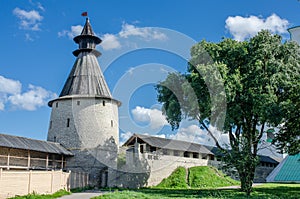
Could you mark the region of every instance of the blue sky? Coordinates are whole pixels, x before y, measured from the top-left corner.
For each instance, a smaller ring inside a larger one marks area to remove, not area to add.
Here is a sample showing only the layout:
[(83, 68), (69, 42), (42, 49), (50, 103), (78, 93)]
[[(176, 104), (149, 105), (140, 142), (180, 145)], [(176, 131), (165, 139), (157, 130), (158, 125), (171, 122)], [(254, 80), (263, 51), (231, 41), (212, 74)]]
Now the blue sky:
[(51, 109), (47, 106), (47, 102), (59, 94), (75, 60), (72, 51), (78, 48), (72, 39), (80, 32), (85, 20), (80, 13), (87, 11), (94, 31), (103, 41), (102, 45), (97, 48), (103, 55), (98, 59), (112, 93), (115, 98), (122, 101), (123, 105), (120, 109), (120, 133), (121, 142), (133, 133), (145, 133), (180, 139), (190, 139), (190, 136), (198, 135), (197, 142), (210, 142), (205, 133), (200, 130), (194, 121), (183, 124), (178, 131), (172, 132), (165, 119), (161, 114), (161, 105), (157, 103), (154, 87), (155, 83), (164, 79), (168, 72), (177, 71), (182, 72), (186, 71), (186, 61), (189, 57), (189, 50), (192, 45), (203, 39), (213, 42), (218, 42), (224, 37), (229, 37), (242, 41), (254, 35), (261, 29), (268, 29), (272, 32), (282, 35), (285, 40), (289, 39), (287, 28), (300, 25), (300, 3), (296, 0), (256, 0), (242, 1), (234, 0), (224, 1), (220, 0), (204, 1), (191, 0), (187, 1), (180, 0), (124, 1), (119, 0), (103, 1), (85, 1), (81, 0), (67, 1), (1, 0), (0, 5), (1, 9), (0, 16), (1, 33), (0, 42), (2, 46), (0, 66), (0, 133), (16, 135), (39, 139), (46, 139)]

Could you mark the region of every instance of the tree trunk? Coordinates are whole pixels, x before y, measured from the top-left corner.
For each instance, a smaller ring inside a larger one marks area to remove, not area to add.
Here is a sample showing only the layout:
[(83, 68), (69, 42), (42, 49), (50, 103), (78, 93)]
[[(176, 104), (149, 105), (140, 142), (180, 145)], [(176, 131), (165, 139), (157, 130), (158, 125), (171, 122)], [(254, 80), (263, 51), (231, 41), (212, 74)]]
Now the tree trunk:
[(238, 171), (241, 183), (241, 191), (245, 192), (248, 196), (249, 196), (253, 189), (252, 188), (255, 172), (255, 168), (256, 162), (255, 160), (251, 158), (250, 160), (246, 161), (245, 161), (243, 165), (239, 165), (239, 167)]

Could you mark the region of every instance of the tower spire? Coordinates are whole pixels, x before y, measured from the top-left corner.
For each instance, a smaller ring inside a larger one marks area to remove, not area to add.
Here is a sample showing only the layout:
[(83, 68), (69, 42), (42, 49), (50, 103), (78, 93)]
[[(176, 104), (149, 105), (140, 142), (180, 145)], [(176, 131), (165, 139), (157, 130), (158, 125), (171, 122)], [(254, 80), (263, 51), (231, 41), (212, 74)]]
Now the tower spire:
[[(81, 34), (75, 37), (74, 40), (79, 46), (77, 50), (73, 51), (73, 53), (77, 58), (75, 62), (67, 80), (61, 92), (59, 97), (70, 97), (74, 96), (87, 97), (103, 97), (109, 99), (113, 99), (102, 72), (98, 63), (97, 57), (102, 54), (96, 50), (96, 45), (101, 44), (101, 39), (94, 34), (92, 27), (90, 23), (89, 18), (87, 18)], [(48, 106), (52, 106), (52, 101), (50, 101)]]
[(76, 36), (73, 40), (75, 41), (75, 43), (79, 44), (79, 49), (73, 51), (74, 56), (76, 56), (76, 57), (82, 52), (91, 52), (97, 57), (101, 55), (101, 53), (95, 49), (96, 45), (100, 44), (102, 41), (99, 37), (95, 36), (94, 31), (93, 33), (92, 27), (90, 23), (89, 19), (87, 16), (85, 24), (82, 31), (80, 35)]

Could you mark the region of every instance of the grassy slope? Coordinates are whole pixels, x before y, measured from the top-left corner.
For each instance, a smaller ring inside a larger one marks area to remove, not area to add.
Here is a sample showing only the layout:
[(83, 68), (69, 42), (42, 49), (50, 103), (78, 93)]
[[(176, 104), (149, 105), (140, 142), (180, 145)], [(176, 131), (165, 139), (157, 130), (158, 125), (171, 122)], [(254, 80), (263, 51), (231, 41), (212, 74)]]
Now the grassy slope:
[(95, 197), (95, 199), (129, 199), (133, 198), (150, 199), (170, 199), (174, 198), (179, 199), (195, 198), (210, 199), (221, 199), (225, 198), (242, 199), (246, 198), (257, 199), (293, 199), (300, 198), (300, 184), (265, 184), (254, 188), (254, 192), (248, 197), (237, 189), (220, 190), (214, 189), (154, 189), (156, 188), (134, 190), (120, 191), (103, 195), (104, 196)]
[(163, 179), (161, 183), (156, 186), (156, 187), (161, 188), (188, 188), (188, 186), (186, 182), (186, 169), (183, 167), (179, 167), (167, 178)]
[(229, 177), (225, 176), (224, 174), (213, 167), (203, 166), (196, 166), (198, 167), (193, 167), (189, 169), (188, 180), (188, 182), (186, 182), (186, 169), (182, 167), (177, 168), (169, 177), (164, 179), (160, 184), (155, 187), (157, 188), (189, 188), (187, 187), (196, 188), (212, 188), (228, 186), (235, 185), (239, 185), (239, 182), (234, 180)]
[(222, 172), (217, 170), (216, 168), (207, 166), (196, 166), (198, 167), (193, 167), (189, 169), (189, 175), (188, 182), (191, 188), (212, 188), (229, 186), (233, 185), (237, 185), (241, 184), (239, 182), (234, 180), (229, 177), (224, 175)]

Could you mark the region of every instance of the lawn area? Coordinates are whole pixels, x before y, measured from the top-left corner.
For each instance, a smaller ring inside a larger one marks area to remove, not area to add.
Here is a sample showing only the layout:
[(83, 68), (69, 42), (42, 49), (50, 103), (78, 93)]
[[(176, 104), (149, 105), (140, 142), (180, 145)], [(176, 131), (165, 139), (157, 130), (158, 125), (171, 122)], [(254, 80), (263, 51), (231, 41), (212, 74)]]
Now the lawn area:
[(93, 198), (96, 199), (129, 199), (133, 198), (152, 199), (169, 199), (174, 198), (178, 199), (197, 198), (209, 199), (222, 198), (234, 198), (241, 199), (245, 198), (262, 199), (290, 199), (288, 198), (296, 199), (300, 198), (300, 184), (265, 184), (255, 187), (253, 192), (250, 197), (246, 197), (245, 193), (240, 192), (236, 189), (228, 189), (224, 190), (212, 189), (163, 189), (153, 188), (134, 190), (128, 190), (118, 191)]
[(23, 196), (18, 196), (10, 198), (8, 199), (54, 199), (60, 197), (64, 195), (68, 195), (71, 194), (71, 193), (65, 190), (61, 190), (57, 192), (56, 192), (53, 194), (41, 194), (43, 195), (36, 194), (30, 194)]

